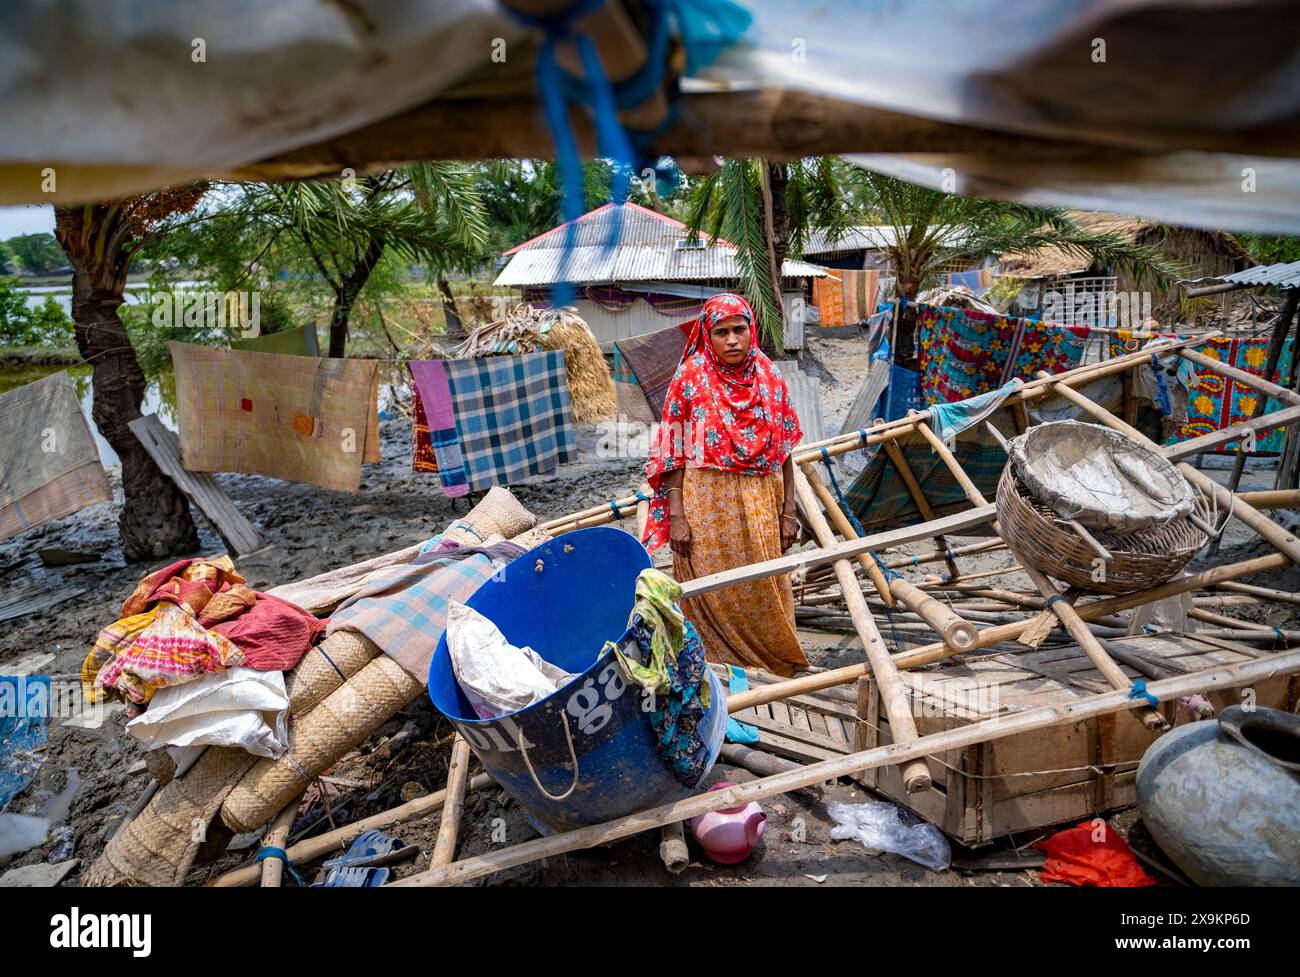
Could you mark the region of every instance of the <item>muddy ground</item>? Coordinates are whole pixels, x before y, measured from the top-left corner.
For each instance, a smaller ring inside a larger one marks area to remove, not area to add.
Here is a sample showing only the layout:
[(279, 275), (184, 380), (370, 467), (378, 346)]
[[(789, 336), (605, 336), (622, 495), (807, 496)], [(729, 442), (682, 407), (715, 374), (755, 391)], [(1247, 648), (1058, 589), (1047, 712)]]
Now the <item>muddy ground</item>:
[[(769, 831), (760, 849), (744, 864), (727, 867), (710, 864), (693, 848), (696, 860), (682, 876), (670, 876), (657, 859), (658, 834), (647, 834), (603, 849), (577, 853), (499, 873), (486, 884), (595, 885), (1039, 885), (1033, 867), (1041, 860), (1027, 845), (1048, 831), (1004, 840), (994, 848), (1025, 858), (1025, 869), (932, 871), (894, 855), (867, 852), (856, 841), (830, 841), (825, 802), (869, 799), (872, 795), (853, 781), (841, 780), (819, 798), (802, 791), (765, 803)], [(364, 468), (361, 489), (354, 495), (249, 475), (217, 476), (227, 492), (260, 529), (268, 548), (236, 563), (253, 588), (271, 587), (426, 540), (469, 506), (446, 499), (429, 476), (410, 472), (410, 422), (395, 419), (381, 424), (383, 462)], [(73, 679), (98, 630), (115, 619), (122, 600), (153, 566), (129, 565), (122, 558), (116, 530), (117, 505), (105, 503), (0, 544), (0, 581), (4, 587), (26, 584), (85, 592), (42, 612), (6, 622), (0, 628), (0, 673), (33, 672)], [(42, 765), (31, 789), (11, 801), (9, 811), (34, 811), (77, 770), (83, 781), (70, 811), (80, 865), (63, 884), (71, 885), (100, 852), (147, 784), (136, 741), (122, 732), (123, 716), (118, 710), (98, 729), (52, 722)], [(330, 815), (317, 804), (301, 816), (294, 836), (303, 836), (392, 807), (444, 784), (451, 729), (422, 696), (329, 772)], [(555, 473), (511, 488), (522, 503), (542, 519), (576, 511), (632, 491), (642, 478), (639, 459), (602, 457), (596, 428), (579, 431), (579, 459)], [(802, 367), (822, 379), (828, 432), (837, 430), (868, 363), (862, 340), (820, 338), (812, 341)], [(494, 787), (468, 797), (460, 856), (474, 855), (500, 845), (536, 836), (517, 805)], [(417, 860), (395, 870), (402, 877), (426, 866), (438, 827), (437, 817), (405, 825), (397, 833), (423, 850)], [(860, 649), (808, 635), (808, 654), (814, 664), (835, 667), (862, 660)], [(196, 868), (190, 881), (199, 885), (245, 860), (256, 848), (256, 836), (241, 836), (218, 862)], [(44, 569), (35, 552), (44, 547), (102, 551), (99, 561), (55, 569)], [(1162, 860), (1131, 809), (1113, 814), (1112, 823), (1142, 851)], [(411, 719), (422, 735), (392, 759), (381, 759), (374, 749)], [(1267, 605), (1251, 611), (1272, 625), (1289, 626), (1294, 608)], [(45, 860), (53, 844), (0, 862), (0, 871)], [(970, 572), (1007, 564), (1003, 553), (963, 559)], [(221, 541), (200, 518), (201, 553), (224, 552)], [(1251, 467), (1242, 488), (1271, 488), (1271, 472)], [(719, 765), (708, 780), (746, 781), (752, 774)], [(1234, 521), (1222, 561), (1249, 535)], [(969, 852), (954, 844), (955, 866), (978, 859), (990, 851)], [(1027, 585), (1028, 581), (1008, 576), (1006, 585)], [(316, 875), (310, 865), (303, 870), (308, 882)]]

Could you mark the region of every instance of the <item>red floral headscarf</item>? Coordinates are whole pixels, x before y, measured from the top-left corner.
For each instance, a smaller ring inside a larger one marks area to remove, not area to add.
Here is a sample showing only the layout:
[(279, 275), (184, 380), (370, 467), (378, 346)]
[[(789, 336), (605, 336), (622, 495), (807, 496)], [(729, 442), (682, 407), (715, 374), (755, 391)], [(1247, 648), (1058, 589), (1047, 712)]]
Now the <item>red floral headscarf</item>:
[(744, 298), (727, 292), (708, 298), (693, 326), (677, 370), (668, 388), (661, 423), (656, 430), (646, 468), (648, 480), (654, 491), (643, 541), (651, 552), (668, 541), (669, 509), (661, 484), (663, 474), (687, 465), (762, 476), (781, 468), (802, 434), (785, 382), (775, 364), (762, 352), (754, 335), (743, 362), (730, 367), (716, 357), (708, 332), (720, 321), (739, 314), (753, 327), (754, 313)]

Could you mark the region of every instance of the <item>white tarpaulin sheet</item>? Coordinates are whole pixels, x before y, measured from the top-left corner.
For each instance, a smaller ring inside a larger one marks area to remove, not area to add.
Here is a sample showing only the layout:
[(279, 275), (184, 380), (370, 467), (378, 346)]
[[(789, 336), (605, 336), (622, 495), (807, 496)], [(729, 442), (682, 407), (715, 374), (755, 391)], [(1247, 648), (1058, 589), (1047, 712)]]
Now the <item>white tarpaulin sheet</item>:
[[(700, 75), (745, 86), (796, 89), (993, 134), (979, 154), (881, 156), (868, 144), (844, 147), (863, 165), (945, 189), (1143, 215), (1170, 222), (1228, 229), (1300, 233), (1300, 3), (1281, 0), (748, 0), (753, 20), (742, 39)], [(515, 42), (529, 36), (491, 0), (333, 0), (227, 0), (219, 5), (196, 0), (9, 0), (0, 14), (0, 203), (51, 200), (39, 190), (37, 167), (49, 166), (100, 195), (220, 172), (352, 131), (432, 99), (473, 74), (480, 95), (518, 98), (510, 87), (529, 74), (535, 45)], [(998, 146), (999, 134), (1061, 141), (1037, 151), (1022, 142)], [(492, 61), (496, 38), (508, 43), (508, 64)], [(725, 156), (736, 149), (720, 139), (712, 151)], [(201, 39), (205, 61), (194, 60)]]

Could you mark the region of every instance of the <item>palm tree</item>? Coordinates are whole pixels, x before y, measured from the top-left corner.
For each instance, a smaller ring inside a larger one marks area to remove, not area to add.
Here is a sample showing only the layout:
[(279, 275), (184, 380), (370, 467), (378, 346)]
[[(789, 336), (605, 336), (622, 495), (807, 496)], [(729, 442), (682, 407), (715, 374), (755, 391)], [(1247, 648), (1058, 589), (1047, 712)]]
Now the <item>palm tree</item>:
[(271, 235), (286, 234), (300, 245), (335, 297), (331, 315), (329, 356), (345, 356), (351, 312), (362, 289), (387, 251), (410, 263), (424, 265), (431, 275), (440, 277), (451, 271), (469, 271), (482, 261), (487, 239), (487, 224), (482, 198), (470, 167), (454, 162), (431, 162), (351, 180), (244, 186), (242, 200), (228, 218), (262, 225)]
[(200, 185), (134, 195), (118, 201), (105, 201), (55, 208), (55, 235), (74, 269), (72, 305), (75, 338), (82, 357), (92, 365), (93, 420), (120, 460), (125, 503), (119, 521), (125, 558), (134, 561), (196, 551), (199, 540), (185, 497), (153, 461), (127, 425), (139, 415), (146, 387), (144, 373), (118, 311), (123, 303), (128, 269), (134, 257), (154, 240), (191, 218), (208, 188)]
[[(846, 164), (835, 167), (849, 207), (863, 222), (891, 226), (893, 243), (883, 247), (896, 278), (896, 294), (912, 300), (925, 288), (938, 283), (945, 266), (959, 260), (974, 264), (988, 257), (1054, 248), (1085, 260), (1090, 265), (1127, 271), (1139, 282), (1146, 280), (1163, 282), (1186, 271), (1149, 246), (1138, 245), (1115, 233), (1098, 233), (1083, 228), (1063, 209), (948, 194)], [(900, 317), (894, 350), (895, 363), (915, 370), (915, 312)]]
[(800, 256), (812, 230), (824, 230), (837, 235), (856, 223), (856, 214), (842, 203), (840, 167), (835, 157), (814, 157), (787, 163), (775, 163), (758, 159), (727, 160), (719, 170), (699, 180), (692, 188), (685, 222), (693, 231), (706, 233), (710, 238), (722, 238), (736, 245), (741, 287), (753, 304), (763, 339), (770, 347), (779, 348), (783, 323), (779, 283), (780, 270), (787, 256)]

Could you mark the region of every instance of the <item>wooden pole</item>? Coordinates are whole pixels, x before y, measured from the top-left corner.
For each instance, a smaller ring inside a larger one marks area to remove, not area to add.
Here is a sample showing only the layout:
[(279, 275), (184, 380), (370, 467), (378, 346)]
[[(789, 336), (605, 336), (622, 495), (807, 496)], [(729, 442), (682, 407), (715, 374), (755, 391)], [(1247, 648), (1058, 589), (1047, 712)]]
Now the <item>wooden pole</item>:
[[(439, 810), (444, 804), (447, 792), (444, 788), (432, 794), (422, 796), (390, 810), (368, 817), (317, 836), (306, 839), (288, 848), (286, 852), (289, 864), (301, 864), (335, 851), (345, 850), (349, 844), (364, 832), (373, 828), (383, 830), (399, 824), (421, 819)], [(261, 877), (261, 865), (252, 864), (227, 872), (212, 883), (215, 887), (237, 887), (254, 885)], [(469, 781), (468, 790), (480, 790), (494, 783), (489, 774), (479, 774)]]
[[(834, 564), (850, 616), (865, 651), (896, 741), (909, 742), (916, 739), (918, 735), (911, 709), (911, 701), (904, 688), (847, 559), (840, 559)], [(801, 468), (795, 468), (796, 491), (810, 526), (819, 544), (825, 548), (834, 542), (834, 536), (822, 513), (809, 482)], [(931, 780), (927, 763), (918, 759), (907, 763), (900, 771), (909, 794), (930, 789)]]
[[(1109, 655), (1068, 600), (1043, 573), (1035, 568), (1018, 555), (1023, 569), (1045, 600), (1047, 606), (1114, 689), (1127, 691), (1132, 690), (1133, 684)], [(917, 429), (939, 455), (972, 504), (977, 507), (987, 505), (987, 501), (940, 438), (924, 423), (918, 423)], [(1137, 710), (1145, 727), (1154, 731), (1163, 731), (1169, 725), (1160, 714), (1147, 704)], [(1002, 534), (998, 523), (994, 522), (994, 529)], [(1016, 553), (1013, 541), (1008, 540), (1008, 544)]]
[[(301, 797), (296, 798), (278, 814), (262, 842), (262, 848), (284, 848), (299, 808)], [(285, 862), (276, 857), (268, 857), (261, 862), (261, 887), (281, 887)]]
[[(1133, 368), (1149, 361), (1150, 353), (1136, 351), (1096, 364), (1079, 367), (1067, 372), (1026, 382), (1009, 396), (1005, 403), (1014, 408), (1056, 393), (1052, 384), (1062, 384), (1068, 387), (1080, 386)], [(797, 447), (793, 455), (796, 464), (819, 460), (823, 448), (833, 457), (860, 449), (863, 445), (860, 434), (855, 431)], [(615, 520), (609, 504), (605, 503), (542, 523), (537, 527), (553, 534), (594, 525), (606, 524)], [(929, 419), (929, 411), (921, 411), (893, 421), (880, 422), (867, 429), (866, 446), (882, 444), (912, 432), (917, 421)], [(1203, 336), (1178, 341), (1161, 348), (1164, 353), (1173, 352), (1185, 347), (1202, 344), (1219, 334), (1213, 331)], [(621, 516), (631, 511), (637, 502), (635, 495), (613, 500)], [(1272, 427), (1300, 418), (1300, 407), (1296, 407), (1295, 417), (1283, 416)], [(1199, 446), (1208, 439), (1198, 437), (1195, 441), (1197, 451), (1206, 449)]]
[[(811, 764), (792, 772), (762, 778), (724, 790), (708, 792), (604, 823), (534, 840), (465, 860), (393, 883), (401, 887), (441, 886), (462, 883), (518, 865), (561, 854), (607, 844), (674, 821), (766, 799), (790, 791), (889, 764), (943, 754), (1014, 735), (1076, 723), (1132, 707), (1125, 692), (1115, 691), (998, 717), (923, 736), (907, 743), (894, 743)], [(1238, 686), (1300, 671), (1300, 649), (1249, 661), (1155, 681), (1148, 687), (1151, 694), (1162, 700)]]
[[(859, 538), (834, 496), (821, 480), (811, 462), (804, 462), (797, 467), (839, 533), (846, 540)], [(866, 572), (881, 599), (892, 609), (896, 600), (882, 571), (870, 553), (858, 554), (856, 559)], [(830, 541), (834, 541), (833, 535)]]
[[(1105, 598), (1089, 604), (1076, 606), (1079, 616), (1089, 622), (1134, 607), (1238, 578), (1271, 571), (1287, 565), (1288, 559), (1280, 554), (1272, 554), (1199, 572), (1142, 592)], [(856, 664), (784, 681), (738, 694), (728, 700), (729, 711), (736, 711), (799, 694), (812, 693), (857, 680), (869, 670), (865, 664)], [(935, 663), (951, 656), (951, 652), (941, 641), (892, 656), (895, 666), (901, 670)], [(1017, 639), (1033, 622), (1027, 620), (981, 629), (978, 648), (986, 648)]]
[(446, 784), (446, 798), (441, 817), (434, 850), (431, 859), (431, 868), (449, 864), (454, 860), (464, 799), (471, 753), (470, 746), (464, 738), (457, 734), (453, 742)]

